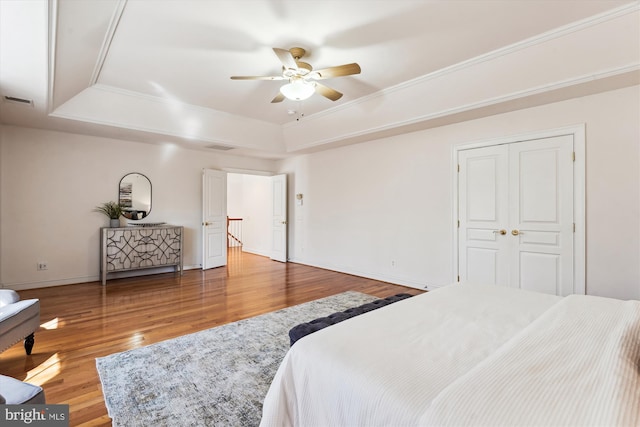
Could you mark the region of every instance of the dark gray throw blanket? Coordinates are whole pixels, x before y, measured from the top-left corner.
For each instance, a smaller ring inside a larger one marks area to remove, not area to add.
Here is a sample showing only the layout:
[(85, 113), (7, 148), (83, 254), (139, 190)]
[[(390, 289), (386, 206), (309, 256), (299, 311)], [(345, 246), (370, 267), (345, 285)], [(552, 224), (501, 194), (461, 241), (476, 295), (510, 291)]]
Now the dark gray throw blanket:
[(356, 316), (382, 307), (401, 300), (411, 297), (410, 294), (401, 293), (383, 299), (379, 299), (369, 303), (356, 307), (350, 308), (342, 312), (337, 312), (326, 317), (318, 318), (308, 322), (297, 325), (289, 331), (290, 342), (290, 346), (303, 337), (319, 330)]

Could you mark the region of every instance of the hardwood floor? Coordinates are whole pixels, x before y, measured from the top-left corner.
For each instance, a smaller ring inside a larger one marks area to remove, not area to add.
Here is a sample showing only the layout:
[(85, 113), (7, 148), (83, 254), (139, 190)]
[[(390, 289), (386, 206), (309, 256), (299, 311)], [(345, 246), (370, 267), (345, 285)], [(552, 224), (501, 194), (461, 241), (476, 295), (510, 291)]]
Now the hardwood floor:
[(0, 373), (43, 386), (48, 403), (70, 404), (70, 425), (111, 425), (104, 403), (101, 387), (95, 365), (95, 358), (138, 347), (350, 290), (383, 297), (402, 292), (418, 294), (419, 290), (297, 264), (274, 262), (267, 258), (231, 250), (229, 256), (229, 266), (205, 271), (189, 270), (182, 276), (171, 273), (107, 281), (105, 288), (98, 282), (20, 291), (21, 299), (39, 298), (41, 305), (41, 328), (35, 333), (35, 345), (31, 356), (26, 356), (21, 342), (0, 354)]

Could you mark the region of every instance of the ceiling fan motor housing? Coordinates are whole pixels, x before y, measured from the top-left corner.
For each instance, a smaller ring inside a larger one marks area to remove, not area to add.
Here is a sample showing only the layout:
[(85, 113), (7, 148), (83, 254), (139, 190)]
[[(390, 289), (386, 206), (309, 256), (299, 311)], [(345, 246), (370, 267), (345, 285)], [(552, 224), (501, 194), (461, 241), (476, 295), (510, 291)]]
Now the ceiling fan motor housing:
[(306, 52), (306, 50), (302, 48), (298, 47), (294, 47), (288, 50), (296, 61), (304, 56)]

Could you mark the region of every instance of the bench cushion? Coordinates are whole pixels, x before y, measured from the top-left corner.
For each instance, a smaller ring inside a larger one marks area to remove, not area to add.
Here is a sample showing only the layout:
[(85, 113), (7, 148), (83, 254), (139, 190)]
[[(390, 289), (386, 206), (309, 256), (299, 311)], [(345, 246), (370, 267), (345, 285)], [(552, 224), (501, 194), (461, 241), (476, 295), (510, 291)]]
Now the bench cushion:
[(379, 299), (357, 307), (350, 308), (342, 312), (334, 313), (326, 317), (319, 318), (314, 320), (297, 325), (289, 331), (290, 347), (298, 340), (305, 336), (324, 328), (364, 313), (377, 309), (395, 302), (411, 297), (413, 295), (401, 293), (383, 299)]

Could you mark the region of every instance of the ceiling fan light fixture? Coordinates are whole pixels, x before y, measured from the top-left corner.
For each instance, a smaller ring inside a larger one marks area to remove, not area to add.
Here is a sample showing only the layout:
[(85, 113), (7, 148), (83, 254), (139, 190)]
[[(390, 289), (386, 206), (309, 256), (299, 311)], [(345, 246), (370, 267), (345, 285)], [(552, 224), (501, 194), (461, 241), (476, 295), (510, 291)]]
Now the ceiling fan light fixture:
[(280, 92), (287, 98), (291, 100), (298, 101), (305, 100), (312, 96), (315, 92), (315, 88), (313, 84), (305, 82), (304, 80), (298, 79), (292, 79), (288, 84), (284, 85), (280, 88)]

